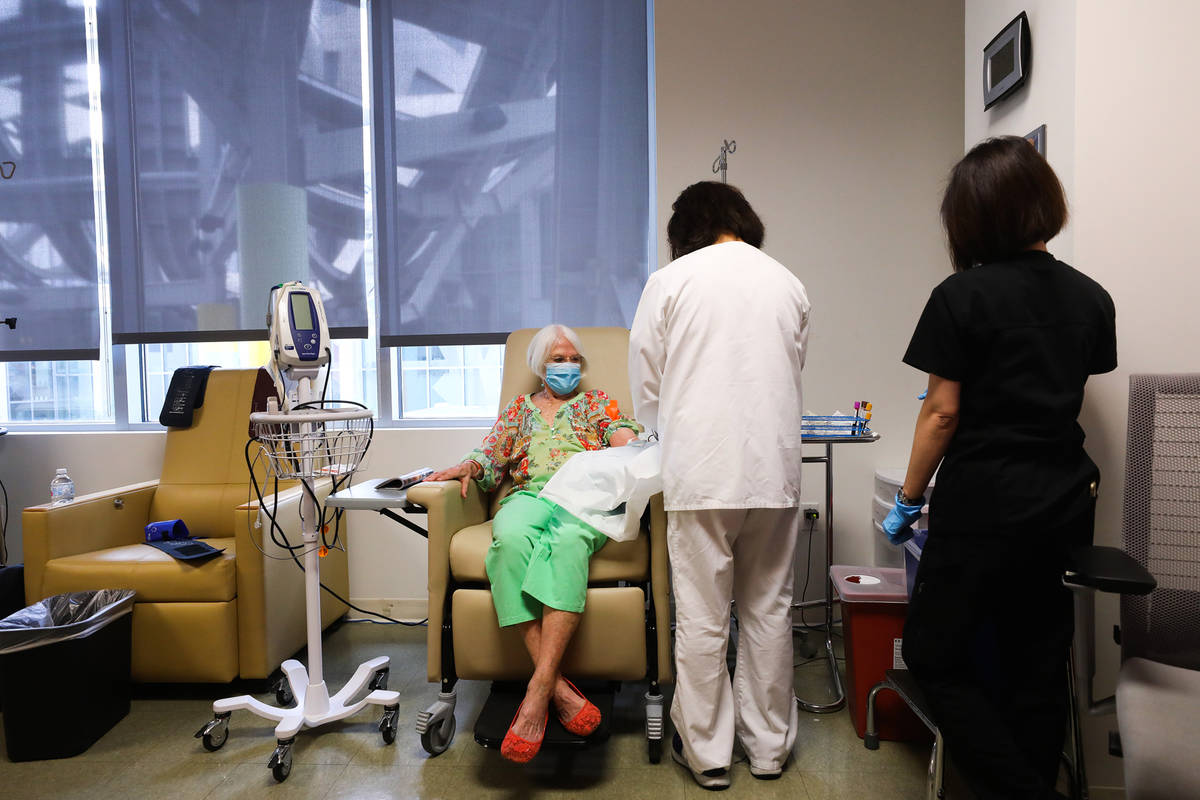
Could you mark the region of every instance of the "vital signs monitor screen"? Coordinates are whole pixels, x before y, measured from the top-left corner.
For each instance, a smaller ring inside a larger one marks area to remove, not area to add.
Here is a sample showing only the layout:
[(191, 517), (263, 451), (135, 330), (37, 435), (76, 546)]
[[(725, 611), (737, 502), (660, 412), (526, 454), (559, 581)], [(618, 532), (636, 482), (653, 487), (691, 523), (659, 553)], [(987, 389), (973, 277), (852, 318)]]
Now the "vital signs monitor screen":
[(314, 326), (309, 300), (306, 294), (299, 292), (291, 293), (290, 298), (293, 324), (296, 330), (312, 330)]

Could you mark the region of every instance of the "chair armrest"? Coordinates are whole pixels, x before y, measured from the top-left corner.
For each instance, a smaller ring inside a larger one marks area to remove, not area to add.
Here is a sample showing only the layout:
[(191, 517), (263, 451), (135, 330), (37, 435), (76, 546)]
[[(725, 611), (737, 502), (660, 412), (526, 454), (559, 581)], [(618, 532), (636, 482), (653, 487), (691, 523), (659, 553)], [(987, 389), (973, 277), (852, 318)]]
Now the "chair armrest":
[(428, 517), (430, 546), (432, 555), (436, 536), (440, 547), (444, 543), (447, 560), (450, 536), (468, 526), (484, 523), (488, 518), (488, 498), (474, 481), (470, 482), (466, 499), (461, 497), (461, 483), (456, 480), (419, 483), (409, 488), (406, 495), (408, 502), (426, 509)]
[[(271, 510), (276, 503), (281, 506), (290, 502), (298, 502), (303, 493), (303, 488), (299, 481), (281, 482), (279, 491), (275, 493), (270, 492), (264, 486), (262, 495), (267, 511)], [(256, 498), (237, 506), (236, 510), (242, 512), (257, 513), (259, 502)], [(316, 492), (319, 498), (323, 496), (322, 488), (327, 488), (330, 479), (321, 479), (315, 482)]]
[(137, 543), (143, 539), (151, 502), (159, 482), (154, 480), (81, 496), (70, 503), (53, 507), (48, 504), (25, 508), (22, 514), (23, 551), (25, 566), (26, 601), (30, 603), (42, 599), (42, 583), (45, 563), (52, 559)]
[(1154, 590), (1157, 584), (1153, 576), (1133, 558), (1118, 548), (1102, 546), (1086, 546), (1072, 549), (1063, 580), (1068, 586), (1090, 588), (1105, 592), (1126, 595), (1145, 595)]
[(421, 483), (409, 488), (407, 492), (407, 501), (426, 508), (428, 516), (428, 591), (427, 676), (430, 683), (441, 680), (441, 634), (446, 596), (449, 582), (449, 547), (451, 537), (460, 530), (471, 525), (480, 524), (488, 519), (488, 499), (475, 481), (470, 481), (466, 500), (461, 497), (461, 483), (456, 480)]

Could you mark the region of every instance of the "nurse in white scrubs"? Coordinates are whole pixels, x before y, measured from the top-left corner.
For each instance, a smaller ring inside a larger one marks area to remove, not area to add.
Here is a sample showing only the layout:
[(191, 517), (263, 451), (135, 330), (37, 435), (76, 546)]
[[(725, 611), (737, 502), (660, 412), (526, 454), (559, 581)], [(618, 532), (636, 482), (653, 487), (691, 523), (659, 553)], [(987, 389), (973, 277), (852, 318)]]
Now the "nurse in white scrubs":
[[(722, 183), (702, 182), (686, 188), (675, 201), (667, 232), (673, 261), (649, 277), (631, 330), (630, 377), (636, 419), (661, 438), (669, 549), (676, 606), (676, 687), (671, 714), (677, 735), (672, 754), (706, 789), (726, 788), (735, 734), (748, 756), (752, 776), (778, 778), (792, 750), (798, 722), (794, 691), (792, 631), (793, 558), (799, 526), (801, 495), (801, 371), (804, 366), (810, 306), (803, 284), (787, 268), (761, 251), (764, 226), (739, 190)], [(732, 686), (726, 664), (731, 599), (737, 604), (740, 643)]]

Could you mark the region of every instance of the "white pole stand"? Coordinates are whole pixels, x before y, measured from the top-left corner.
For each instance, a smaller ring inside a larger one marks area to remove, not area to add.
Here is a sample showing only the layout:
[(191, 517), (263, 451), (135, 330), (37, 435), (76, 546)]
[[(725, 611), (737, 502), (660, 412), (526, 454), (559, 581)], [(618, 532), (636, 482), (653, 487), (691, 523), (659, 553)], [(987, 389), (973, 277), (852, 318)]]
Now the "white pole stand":
[[(292, 658), (280, 665), (290, 692), (277, 689), (277, 697), (282, 705), (290, 693), (296, 705), (286, 708), (269, 705), (247, 694), (218, 700), (213, 703), (214, 718), (195, 734), (209, 751), (220, 749), (227, 739), (230, 714), (236, 710), (245, 710), (276, 723), (277, 746), (268, 764), (278, 782), (287, 778), (292, 764), (291, 750), (296, 736), (300, 731), (352, 716), (368, 705), (384, 706), (384, 713), (379, 726), (385, 744), (394, 742), (398, 725), (399, 693), (385, 689), (389, 670), (389, 657), (379, 656), (360, 664), (351, 678), (340, 691), (330, 697), (323, 675), (320, 570), (318, 551), (321, 545), (318, 527), (320, 523), (314, 488), (310, 434), (313, 424), (305, 423), (300, 426), (304, 434), (300, 439), (305, 464), (300, 470), (305, 487), (301, 500), (303, 529), (308, 668)], [(311, 378), (301, 376), (299, 388), (300, 402), (308, 401), (311, 391)]]

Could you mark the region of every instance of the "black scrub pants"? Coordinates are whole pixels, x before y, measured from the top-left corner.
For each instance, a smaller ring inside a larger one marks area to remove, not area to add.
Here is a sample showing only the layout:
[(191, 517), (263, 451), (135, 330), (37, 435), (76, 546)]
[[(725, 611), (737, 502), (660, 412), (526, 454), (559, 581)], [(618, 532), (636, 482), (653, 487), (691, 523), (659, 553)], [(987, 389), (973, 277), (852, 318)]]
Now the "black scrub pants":
[(903, 653), (905, 663), (926, 696), (950, 758), (980, 800), (1035, 800), (1060, 797), (1054, 790), (1065, 736), (1068, 710), (1067, 656), (1073, 632), (1073, 605), (1070, 592), (1061, 582), (1067, 547), (1092, 541), (1092, 517), (1053, 531), (1029, 530), (1003, 539), (960, 533), (931, 533), (923, 551), (904, 632)]

